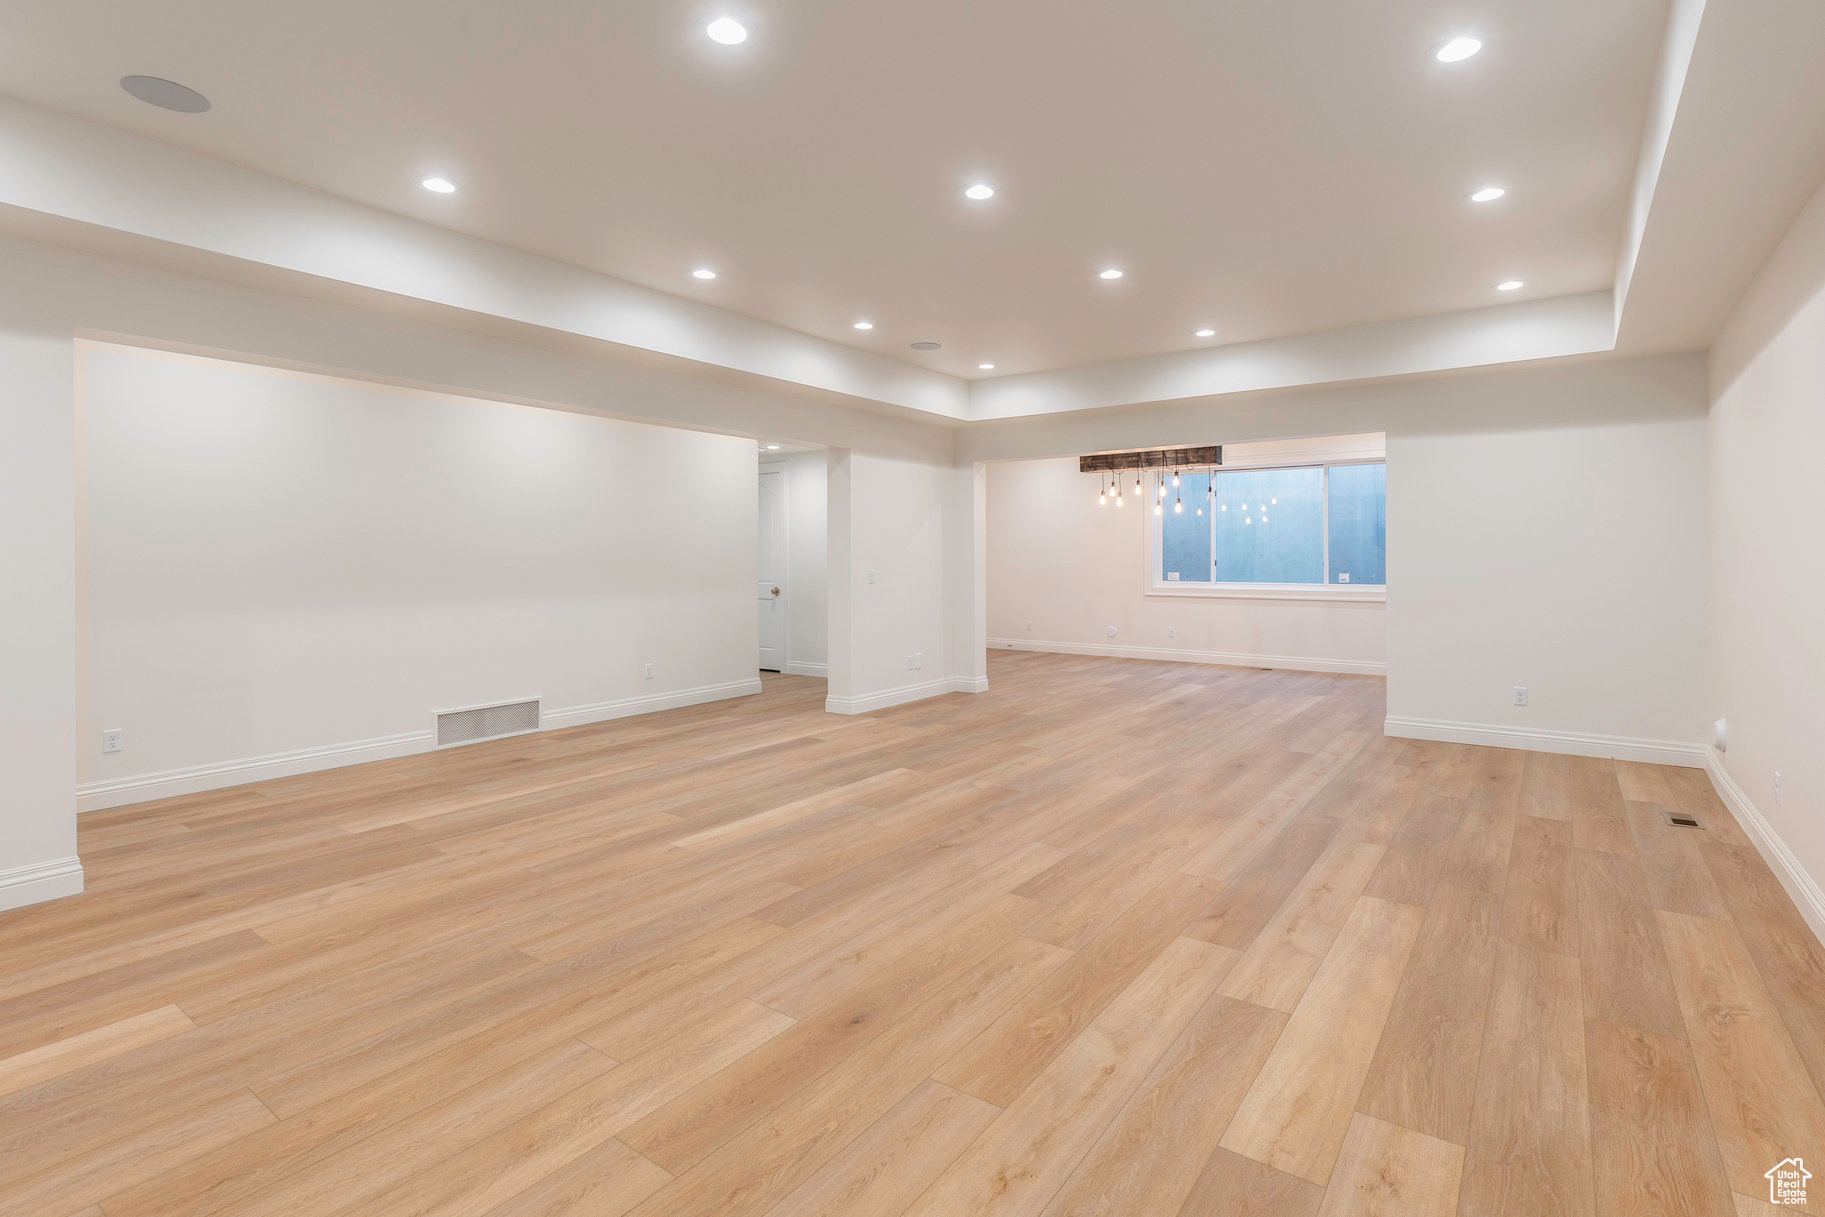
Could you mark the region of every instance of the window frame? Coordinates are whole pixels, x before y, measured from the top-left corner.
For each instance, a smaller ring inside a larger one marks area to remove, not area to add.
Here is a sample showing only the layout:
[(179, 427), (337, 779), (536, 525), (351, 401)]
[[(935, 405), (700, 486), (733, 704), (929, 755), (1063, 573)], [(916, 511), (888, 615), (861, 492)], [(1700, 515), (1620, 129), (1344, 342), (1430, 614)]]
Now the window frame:
[[(1217, 468), (1213, 473), (1314, 468), (1324, 469), (1322, 496), (1323, 563), (1326, 583), (1203, 583), (1166, 581), (1163, 577), (1163, 515), (1157, 516), (1142, 503), (1146, 520), (1143, 573), (1144, 595), (1162, 597), (1337, 602), (1386, 603), (1386, 584), (1335, 584), (1330, 582), (1329, 472), (1332, 467), (1387, 464), (1385, 456), (1353, 458), (1298, 460)], [(1166, 484), (1170, 471), (1152, 472), (1149, 488), (1154, 490), (1156, 498), (1171, 487)], [(1211, 522), (1214, 558), (1214, 517)]]

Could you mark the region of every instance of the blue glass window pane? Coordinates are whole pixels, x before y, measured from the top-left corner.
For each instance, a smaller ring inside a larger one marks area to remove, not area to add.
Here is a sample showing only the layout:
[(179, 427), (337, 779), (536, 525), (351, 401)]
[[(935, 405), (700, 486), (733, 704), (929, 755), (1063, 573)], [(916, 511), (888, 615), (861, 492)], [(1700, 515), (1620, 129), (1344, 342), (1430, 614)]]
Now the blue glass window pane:
[(1333, 466), (1330, 471), (1330, 508), (1329, 512), (1331, 583), (1386, 585), (1385, 464)]
[(1324, 469), (1315, 467), (1224, 472), (1217, 474), (1215, 492), (1215, 576), (1217, 582), (1272, 583), (1324, 583)]
[(1162, 582), (1199, 582), (1208, 584), (1212, 578), (1209, 488), (1209, 474), (1181, 474), (1181, 485), (1174, 489), (1169, 472), (1165, 479), (1162, 522)]

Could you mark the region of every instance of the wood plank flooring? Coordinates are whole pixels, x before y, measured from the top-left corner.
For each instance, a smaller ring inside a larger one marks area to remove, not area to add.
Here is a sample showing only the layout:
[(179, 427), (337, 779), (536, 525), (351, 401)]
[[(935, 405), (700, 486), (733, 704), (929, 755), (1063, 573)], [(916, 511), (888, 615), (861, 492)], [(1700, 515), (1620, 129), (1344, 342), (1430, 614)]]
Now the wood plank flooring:
[[(86, 895), (0, 916), (0, 1212), (46, 1217), (360, 1214), (364, 1217), (970, 1217), (1206, 1217), (1733, 1216), (1766, 1209), (1765, 1170), (1796, 1156), (1825, 1173), (1825, 954), (1700, 774), (1631, 764), (1383, 738), (1380, 680), (1021, 653), (991, 655), (991, 688), (849, 719), (823, 713), (823, 682), (770, 676), (761, 696), (89, 815), (80, 824)], [(1669, 826), (1669, 810), (1697, 813), (1703, 831)]]

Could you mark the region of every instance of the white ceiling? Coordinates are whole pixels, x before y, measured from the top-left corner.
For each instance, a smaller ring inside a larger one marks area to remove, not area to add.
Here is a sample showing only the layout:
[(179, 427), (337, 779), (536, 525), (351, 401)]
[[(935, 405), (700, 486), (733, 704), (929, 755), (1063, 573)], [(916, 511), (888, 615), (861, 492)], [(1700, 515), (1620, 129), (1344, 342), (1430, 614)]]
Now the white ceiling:
[[(236, 1), (0, 0), (0, 93), (563, 261), (961, 377), (1029, 372), (1198, 347), (1191, 331), (1208, 324), (1225, 344), (1497, 304), (1496, 280), (1525, 278), (1524, 299), (1606, 289), (1613, 277), (1667, 0), (1551, 0), (1324, 5), (1233, 0), (1012, 0), (663, 2), (406, 0), (275, 5)], [(172, 77), (209, 95), (216, 107), (201, 117), (165, 113), (129, 98), (115, 82), (129, 72)], [(1431, 61), (1428, 47), (1463, 30), (1485, 38), (1483, 54), (1450, 68)], [(700, 30), (718, 12), (734, 13), (752, 30), (741, 47), (716, 46)], [(1489, 181), (1510, 187), (1508, 198), (1481, 208), (1464, 196)], [(433, 172), (459, 183), (456, 196), (432, 196), (416, 183)], [(985, 205), (964, 201), (961, 188), (982, 178), (1001, 192)], [(1095, 278), (1110, 263), (1128, 271), (1118, 284)], [(907, 349), (922, 338), (945, 344), (930, 356)], [(721, 273), (709, 284), (688, 275), (705, 263)]]

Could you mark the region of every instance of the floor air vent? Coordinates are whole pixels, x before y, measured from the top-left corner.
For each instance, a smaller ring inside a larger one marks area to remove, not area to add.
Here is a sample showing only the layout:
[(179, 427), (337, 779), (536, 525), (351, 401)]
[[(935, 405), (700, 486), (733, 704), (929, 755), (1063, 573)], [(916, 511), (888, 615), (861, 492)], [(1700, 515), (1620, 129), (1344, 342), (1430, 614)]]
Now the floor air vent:
[(1702, 825), (1696, 817), (1684, 812), (1672, 812), (1667, 815), (1667, 822), (1671, 825), (1676, 826), (1698, 828), (1702, 829)]
[(540, 729), (540, 700), (530, 700), (442, 712), (436, 715), (436, 746), (440, 748), (534, 732)]

